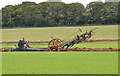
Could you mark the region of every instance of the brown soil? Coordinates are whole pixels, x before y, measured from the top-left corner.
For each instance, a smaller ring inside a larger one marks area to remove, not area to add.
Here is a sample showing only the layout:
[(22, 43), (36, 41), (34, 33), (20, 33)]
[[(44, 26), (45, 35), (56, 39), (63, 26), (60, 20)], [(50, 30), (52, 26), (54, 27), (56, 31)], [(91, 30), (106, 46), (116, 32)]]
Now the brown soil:
[[(109, 40), (111, 39), (103, 39), (101, 40), (89, 40), (84, 42), (87, 43), (105, 43), (116, 42), (120, 42), (120, 39), (116, 39), (112, 40), (113, 39)], [(29, 41), (30, 44), (48, 44), (49, 41)], [(4, 45), (8, 45), (15, 44), (13, 45), (17, 44), (17, 41), (11, 41), (9, 42), (0, 42), (0, 44)], [(67, 41), (66, 40), (66, 42), (67, 42)]]
[[(71, 48), (67, 49), (60, 49), (57, 51), (120, 51), (120, 49), (114, 48)], [(2, 49), (0, 49), (0, 51), (8, 52), (9, 51), (13, 51), (12, 49), (4, 48)], [(41, 50), (37, 50), (39, 49), (36, 50), (36, 49), (31, 51), (35, 51), (50, 51), (46, 48), (45, 48)], [(26, 51), (30, 51), (32, 50), (23, 50)], [(15, 51), (17, 50), (13, 50)]]
[(68, 49), (61, 49), (61, 51), (120, 51), (120, 49), (112, 48), (72, 48)]

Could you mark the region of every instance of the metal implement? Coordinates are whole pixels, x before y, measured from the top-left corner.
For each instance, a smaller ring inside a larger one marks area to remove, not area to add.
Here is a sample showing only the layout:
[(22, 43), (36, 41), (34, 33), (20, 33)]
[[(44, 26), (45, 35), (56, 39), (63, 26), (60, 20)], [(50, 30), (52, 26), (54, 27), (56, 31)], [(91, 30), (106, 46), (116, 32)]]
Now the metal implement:
[(7, 51), (48, 51), (48, 49), (46, 48), (3, 48), (0, 50), (4, 52)]
[[(75, 35), (77, 36), (73, 39), (69, 41), (65, 42), (64, 42), (58, 38), (52, 39), (48, 44), (48, 49), (51, 51), (59, 51), (59, 48), (65, 48), (65, 46), (67, 50), (70, 46), (71, 47), (76, 44), (86, 41), (90, 38), (93, 37), (91, 36), (95, 34), (94, 30), (99, 28), (95, 28), (89, 31), (86, 30), (86, 32), (79, 35)], [(81, 28), (80, 30), (79, 28), (79, 32), (82, 32)], [(74, 34), (76, 34), (75, 32)]]

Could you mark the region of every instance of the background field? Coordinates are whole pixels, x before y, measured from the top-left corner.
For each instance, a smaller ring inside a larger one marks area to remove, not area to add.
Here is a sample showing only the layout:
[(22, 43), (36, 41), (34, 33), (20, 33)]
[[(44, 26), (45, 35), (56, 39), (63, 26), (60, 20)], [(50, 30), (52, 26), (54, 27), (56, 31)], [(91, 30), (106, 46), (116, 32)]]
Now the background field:
[[(118, 72), (118, 52), (2, 52), (2, 69), (3, 74), (117, 74)], [(62, 40), (69, 36), (75, 32), (79, 30), (77, 29), (80, 28), (84, 31), (92, 29), (97, 27), (100, 28), (96, 30), (96, 34), (90, 39), (118, 39), (118, 25), (108, 25), (106, 26), (94, 26), (76, 27), (52, 27), (34, 28), (24, 28), (6, 29), (1, 29), (2, 31), (2, 36), (3, 40), (1, 41), (17, 41), (21, 38), (24, 37), (31, 41), (48, 41), (52, 39), (49, 37), (56, 37), (62, 39)], [(88, 48), (118, 48), (118, 43), (116, 42), (110, 42), (104, 43), (81, 43), (77, 45), (73, 46), (73, 48), (77, 47), (81, 48), (85, 47)], [(34, 48), (42, 48), (47, 47), (47, 45), (37, 44), (29, 44)], [(0, 47), (16, 47), (13, 45), (4, 45)], [(70, 37), (73, 38), (74, 38), (74, 36)], [(80, 34), (80, 33), (81, 32), (77, 33)]]
[[(61, 38), (59, 39), (63, 40), (67, 37), (71, 35), (75, 32), (79, 30), (77, 29), (80, 28), (83, 30), (84, 33), (87, 29), (88, 30), (98, 27), (96, 28), (100, 28), (96, 30), (96, 34), (90, 39), (118, 39), (118, 25), (108, 25), (104, 26), (102, 25), (100, 26), (89, 26), (73, 27), (50, 27), (34, 28), (22, 28), (8, 29), (0, 29), (1, 30), (2, 30), (2, 41), (17, 41), (22, 38), (24, 37), (29, 40), (32, 41), (47, 41), (51, 40), (51, 37), (57, 38)], [(67, 39), (68, 40), (72, 38), (74, 38), (74, 34), (71, 38)], [(80, 32), (76, 34), (81, 34)]]
[(118, 72), (118, 52), (3, 52), (3, 61), (2, 66), (3, 70), (3, 74), (117, 74)]

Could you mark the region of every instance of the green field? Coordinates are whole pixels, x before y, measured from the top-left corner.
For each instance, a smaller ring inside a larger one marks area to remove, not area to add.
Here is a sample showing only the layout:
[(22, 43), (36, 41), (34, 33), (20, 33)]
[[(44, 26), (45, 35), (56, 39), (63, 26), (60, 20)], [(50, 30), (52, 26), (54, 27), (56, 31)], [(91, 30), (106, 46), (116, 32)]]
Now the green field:
[(3, 52), (2, 55), (2, 70), (3, 74), (118, 74), (118, 52)]
[[(118, 52), (74, 52), (70, 51), (72, 52), (2, 52), (2, 73), (5, 74), (118, 74)], [(27, 40), (32, 41), (48, 41), (52, 39), (50, 37), (60, 38), (62, 40), (69, 36), (75, 32), (79, 30), (77, 29), (80, 28), (85, 32), (87, 30), (89, 30), (97, 27), (100, 28), (96, 30), (96, 34), (90, 39), (118, 39), (118, 25), (107, 25), (105, 26), (92, 26), (72, 27), (52, 27), (32, 28), (21, 28), (5, 29), (0, 29), (0, 31), (2, 30), (2, 41), (17, 41), (21, 38), (25, 37)], [(85, 42), (73, 46), (73, 48), (77, 48), (75, 47), (82, 48), (118, 48), (118, 43), (116, 42), (112, 42), (92, 43), (85, 43)], [(47, 45), (39, 44), (30, 44), (31, 47), (36, 48), (47, 48)], [(15, 48), (14, 44), (9, 45), (7, 44), (0, 46), (1, 47), (10, 47)], [(67, 39), (68, 40), (74, 38), (74, 34), (72, 37)], [(80, 32), (76, 34), (81, 34)]]
[[(96, 30), (96, 34), (90, 39), (118, 39), (118, 25), (108, 25), (104, 26), (102, 25), (100, 26), (83, 26), (79, 27), (81, 26), (77, 27), (48, 27), (32, 28), (21, 28), (7, 29), (0, 29), (1, 30), (2, 30), (2, 41), (18, 41), (20, 39), (24, 37), (28, 40), (31, 41), (47, 41), (51, 40), (51, 37), (57, 38), (61, 38), (59, 39), (63, 40), (67, 37), (73, 34), (74, 32), (78, 31), (78, 28), (81, 28), (83, 31), (84, 33), (87, 29), (88, 30), (98, 27), (96, 28), (100, 28)], [(74, 38), (74, 34), (72, 37), (67, 39), (68, 40), (72, 38)], [(81, 34), (80, 32), (76, 34)]]

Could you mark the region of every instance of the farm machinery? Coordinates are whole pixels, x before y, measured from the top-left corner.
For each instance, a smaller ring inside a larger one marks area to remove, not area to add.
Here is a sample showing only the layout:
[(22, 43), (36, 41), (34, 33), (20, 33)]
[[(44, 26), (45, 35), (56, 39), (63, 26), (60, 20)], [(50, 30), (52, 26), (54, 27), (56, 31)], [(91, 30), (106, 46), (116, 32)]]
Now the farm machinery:
[(76, 44), (86, 41), (90, 38), (93, 37), (91, 36), (95, 34), (95, 31), (94, 30), (98, 28), (95, 28), (89, 31), (85, 30), (87, 31), (83, 33), (81, 29), (78, 29), (80, 30), (76, 32), (72, 35), (74, 35), (78, 32), (82, 32), (81, 33), (80, 35), (76, 35), (75, 38), (69, 41), (62, 41), (61, 39), (57, 38), (55, 38), (50, 41), (49, 40), (48, 46), (48, 50), (51, 51), (58, 51), (62, 49), (69, 49), (67, 48), (71, 47)]
[[(71, 35), (71, 36), (74, 35), (76, 36), (72, 39), (68, 41), (64, 41), (58, 38), (54, 38), (48, 42), (48, 48), (17, 48), (19, 47), (13, 48), (5, 48), (1, 50), (6, 51), (8, 50), (13, 51), (60, 51), (64, 49), (65, 50), (66, 50), (74, 45), (79, 43), (84, 42), (91, 38), (93, 34), (94, 36), (95, 32), (94, 30), (98, 28), (95, 28), (89, 31), (86, 30), (86, 32), (84, 32), (80, 29), (76, 32)], [(82, 34), (78, 35), (75, 33), (77, 33), (79, 32)]]

